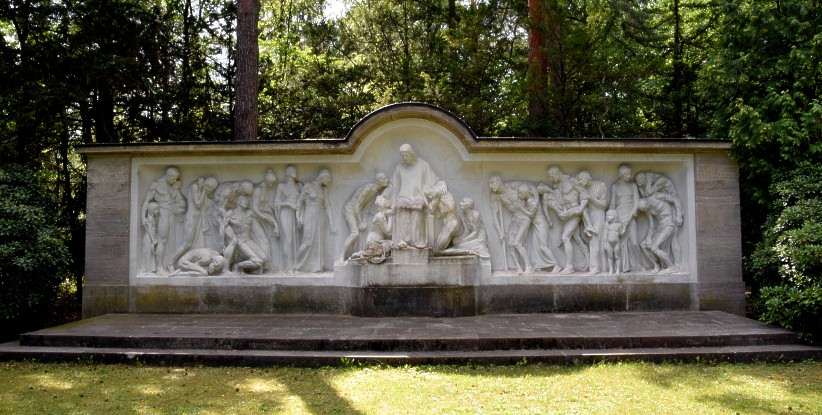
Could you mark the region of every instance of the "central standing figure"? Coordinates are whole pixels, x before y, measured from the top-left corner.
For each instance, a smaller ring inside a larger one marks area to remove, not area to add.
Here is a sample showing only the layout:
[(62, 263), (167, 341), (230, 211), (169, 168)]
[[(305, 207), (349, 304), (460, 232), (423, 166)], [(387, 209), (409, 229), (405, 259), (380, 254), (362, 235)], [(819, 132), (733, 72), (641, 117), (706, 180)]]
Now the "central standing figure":
[(429, 232), (435, 231), (427, 226), (426, 214), (431, 213), (425, 199), (425, 190), (435, 184), (439, 179), (426, 161), (418, 158), (412, 147), (408, 144), (404, 144), (400, 147), (401, 161), (394, 170), (391, 185), (391, 197), (395, 218), (392, 242), (396, 248), (403, 249), (410, 247), (423, 249), (430, 246), (429, 241)]

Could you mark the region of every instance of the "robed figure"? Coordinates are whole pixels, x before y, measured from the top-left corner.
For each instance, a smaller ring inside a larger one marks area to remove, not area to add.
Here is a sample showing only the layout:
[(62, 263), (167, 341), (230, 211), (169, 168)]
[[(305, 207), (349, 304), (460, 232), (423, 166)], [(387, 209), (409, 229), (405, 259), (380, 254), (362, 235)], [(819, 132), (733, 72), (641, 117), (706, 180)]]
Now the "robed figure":
[(427, 220), (428, 208), (424, 191), (435, 184), (439, 179), (426, 161), (418, 158), (412, 147), (408, 144), (404, 144), (400, 147), (401, 161), (395, 168), (391, 183), (391, 197), (395, 215), (392, 239), (394, 246), (400, 248), (411, 247), (423, 249), (430, 246), (429, 239), (429, 232), (433, 232)]

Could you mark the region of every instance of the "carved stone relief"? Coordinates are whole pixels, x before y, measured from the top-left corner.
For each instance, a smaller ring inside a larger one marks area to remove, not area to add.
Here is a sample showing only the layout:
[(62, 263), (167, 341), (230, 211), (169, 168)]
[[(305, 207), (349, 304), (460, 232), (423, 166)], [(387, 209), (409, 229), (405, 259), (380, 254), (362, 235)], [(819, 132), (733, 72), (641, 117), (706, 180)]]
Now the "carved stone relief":
[(378, 190), (383, 190), (382, 194), (375, 197), (377, 210), (371, 222), (372, 228), (368, 235), (365, 248), (347, 257), (350, 262), (375, 264), (382, 263), (392, 256), (392, 252), (406, 252), (408, 258), (424, 261), (429, 252), (434, 255), (474, 255), (485, 259), (489, 257), (486, 233), (479, 214), (475, 209), (473, 200), (466, 198), (458, 206), (445, 181), (441, 180), (425, 160), (418, 158), (413, 148), (407, 143), (400, 146), (400, 162), (395, 168), (390, 184), (379, 172), (374, 183), (362, 186), (354, 194), (347, 205), (346, 216), (351, 233), (344, 246), (346, 252), (356, 241), (358, 234), (354, 232), (356, 225), (363, 222), (357, 217)]
[[(195, 170), (186, 178), (177, 166), (170, 166), (145, 180), (148, 184), (140, 204), (137, 268), (143, 275), (196, 276), (297, 274), (332, 271), (331, 263), (427, 263), (429, 256), (476, 256), (493, 270), (523, 274), (659, 274), (681, 272), (688, 261), (679, 236), (684, 223), (683, 200), (670, 176), (648, 169), (635, 173), (629, 164), (610, 164), (611, 174), (600, 166), (563, 170), (568, 166), (548, 165), (543, 180), (508, 180), (493, 174), (485, 185), (452, 188), (442, 176), (408, 144), (403, 144), (386, 170), (394, 169), (391, 178), (378, 170), (368, 182), (345, 182), (342, 191), (333, 182), (331, 169), (315, 167), (316, 175), (301, 179), (296, 165), (285, 166), (280, 172), (264, 167), (246, 176), (220, 182), (217, 171)], [(349, 232), (336, 236), (336, 222), (342, 217)], [(490, 241), (485, 225), (489, 219), (497, 237)]]
[(172, 270), (176, 252), (175, 247), (180, 233), (177, 224), (185, 213), (187, 208), (186, 201), (181, 191), (180, 170), (175, 167), (168, 167), (163, 176), (151, 184), (144, 200), (141, 211), (141, 220), (144, 231), (143, 245), (144, 249), (144, 271), (166, 273)]
[(368, 229), (368, 222), (363, 216), (365, 212), (375, 201), (380, 194), (388, 187), (389, 183), (387, 176), (382, 173), (377, 173), (374, 182), (363, 185), (357, 189), (349, 200), (344, 204), (344, 212), (345, 220), (349, 230), (349, 234), (344, 243), (343, 250), (342, 261), (349, 257), (357, 250), (359, 241), (363, 232)]
[[(537, 203), (549, 228), (557, 227), (560, 235), (560, 245), (563, 261), (558, 273), (617, 274), (631, 272), (660, 273), (677, 271), (682, 261), (678, 233), (684, 222), (681, 200), (671, 179), (660, 173), (644, 171), (634, 175), (630, 165), (622, 164), (617, 168), (617, 178), (609, 187), (602, 181), (594, 180), (590, 172), (583, 170), (572, 176), (565, 173), (557, 165), (547, 168), (547, 181), (536, 185), (536, 192), (540, 197), (534, 199), (531, 183), (517, 181), (503, 182), (499, 176), (491, 177), (489, 184), (497, 234), (503, 235), (504, 269), (512, 269), (524, 274), (534, 271), (528, 252), (541, 252), (546, 245), (546, 258), (556, 258), (549, 247), (536, 238), (525, 238), (529, 228), (538, 235), (547, 231), (536, 225)], [(645, 234), (640, 237), (637, 222), (641, 217), (648, 221)], [(527, 243), (535, 245), (530, 251)]]
[(297, 253), (297, 269), (306, 272), (319, 272), (324, 270), (323, 261), (326, 235), (335, 233), (334, 222), (327, 203), (328, 197), (328, 188), (333, 180), (329, 170), (324, 169), (319, 172), (314, 180), (305, 184), (298, 199), (297, 226), (301, 233), (300, 243)]

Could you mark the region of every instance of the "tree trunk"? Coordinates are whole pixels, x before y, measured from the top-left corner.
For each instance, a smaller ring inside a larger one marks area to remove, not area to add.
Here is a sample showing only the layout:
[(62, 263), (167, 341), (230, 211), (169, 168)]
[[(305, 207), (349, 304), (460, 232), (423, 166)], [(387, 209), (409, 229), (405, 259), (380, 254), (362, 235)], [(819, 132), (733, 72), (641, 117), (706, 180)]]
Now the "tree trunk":
[(257, 106), (258, 76), (258, 56), (259, 52), (257, 23), (258, 5), (257, 0), (238, 0), (237, 21), (237, 66), (236, 83), (234, 131), (233, 139), (236, 141), (257, 139)]
[(673, 0), (674, 29), (673, 62), (673, 70), (671, 88), (671, 98), (673, 99), (672, 130), (673, 137), (683, 137), (683, 101), (684, 65), (683, 61), (682, 44), (680, 4), (680, 0)]
[(528, 36), (529, 45), (527, 79), (528, 106), (529, 132), (539, 134), (543, 132), (540, 126), (545, 124), (547, 100), (547, 81), (548, 61), (545, 48), (545, 25), (543, 0), (528, 0), (529, 31)]
[(191, 94), (193, 78), (191, 62), (192, 46), (192, 37), (191, 23), (192, 17), (191, 4), (191, 0), (184, 1), (183, 18), (183, 36), (181, 74), (182, 79), (180, 89), (180, 124), (187, 133), (191, 127)]
[(84, 263), (84, 227), (79, 217), (80, 209), (78, 205), (78, 199), (74, 196), (71, 180), (71, 164), (69, 157), (71, 126), (68, 114), (64, 112), (62, 120), (62, 127), (58, 149), (59, 157), (59, 170), (58, 175), (60, 200), (65, 223), (69, 228), (70, 235), (69, 246), (72, 259), (71, 268), (77, 290), (77, 302), (82, 299), (82, 283)]
[(94, 107), (95, 122), (96, 142), (105, 143), (117, 142), (116, 133), (113, 120), (114, 116), (114, 105), (112, 87), (105, 81), (98, 84), (97, 91), (97, 95)]
[(92, 135), (92, 129), (93, 121), (88, 96), (83, 95), (79, 101), (79, 107), (81, 122), (81, 142), (84, 144), (89, 144), (93, 142)]
[(448, 27), (452, 29), (455, 28), (456, 18), (456, 0), (448, 0)]

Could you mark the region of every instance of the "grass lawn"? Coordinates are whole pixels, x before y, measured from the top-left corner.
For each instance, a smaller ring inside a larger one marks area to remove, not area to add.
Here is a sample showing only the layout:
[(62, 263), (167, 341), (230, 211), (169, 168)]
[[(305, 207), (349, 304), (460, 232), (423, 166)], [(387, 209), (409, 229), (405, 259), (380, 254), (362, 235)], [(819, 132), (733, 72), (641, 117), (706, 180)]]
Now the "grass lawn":
[(822, 414), (822, 361), (790, 364), (656, 364), (632, 363), (585, 366), (448, 366), (390, 367), (373, 366), (311, 369), (285, 368), (153, 367), (145, 366), (1, 362), (0, 367), (0, 414), (173, 414), (346, 413), (388, 414), (407, 413), (521, 413), (606, 414)]

